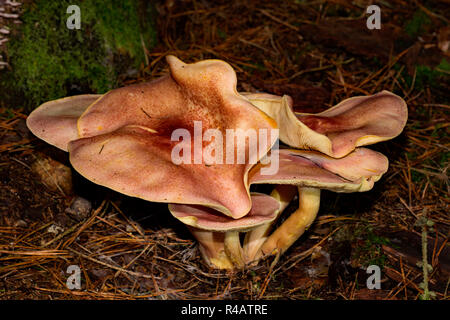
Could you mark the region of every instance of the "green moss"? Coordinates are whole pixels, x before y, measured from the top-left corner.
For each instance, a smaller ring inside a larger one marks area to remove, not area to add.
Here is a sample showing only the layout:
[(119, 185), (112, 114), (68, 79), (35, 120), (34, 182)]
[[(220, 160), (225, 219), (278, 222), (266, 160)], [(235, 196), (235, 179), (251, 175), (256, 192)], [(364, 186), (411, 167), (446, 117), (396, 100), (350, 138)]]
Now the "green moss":
[(412, 37), (416, 37), (423, 33), (431, 23), (431, 21), (429, 17), (421, 10), (417, 10), (414, 14), (412, 18), (406, 22), (404, 29), (407, 34)]
[(367, 224), (363, 222), (356, 227), (353, 231), (352, 237), (354, 241), (356, 238), (360, 241), (361, 245), (355, 248), (353, 255), (353, 259), (358, 262), (358, 264), (364, 267), (371, 265), (378, 265), (381, 269), (386, 265), (387, 261), (387, 257), (383, 253), (382, 249), (382, 245), (389, 245), (395, 247), (388, 238), (383, 237), (376, 234), (372, 226)]
[[(437, 66), (433, 67), (422, 65), (416, 65), (416, 72), (415, 79), (410, 75), (409, 75), (405, 69), (402, 72), (402, 76), (408, 86), (411, 86), (413, 81), (414, 80), (414, 85), (415, 89), (421, 90), (427, 87), (434, 88), (438, 88), (443, 86), (448, 81), (448, 77), (450, 73), (450, 64), (447, 59), (443, 58)], [(396, 71), (400, 70), (401, 66), (399, 63), (393, 66)]]
[(4, 109), (4, 110), (1, 114), (0, 112), (0, 117), (3, 118), (4, 118), (8, 120), (14, 118), (15, 114), (14, 113), (11, 109)]
[(442, 74), (438, 71), (427, 66), (420, 65), (416, 67), (416, 85), (418, 88), (422, 88), (426, 86), (435, 87), (438, 85), (438, 79), (441, 75)]
[(442, 59), (442, 60), (439, 65), (435, 68), (438, 72), (445, 73), (449, 74), (450, 72), (450, 64), (446, 59)]
[(420, 172), (419, 172), (412, 170), (411, 173), (411, 178), (412, 182), (417, 183), (421, 182), (422, 181), (426, 178), (425, 175)]
[(450, 152), (442, 152), (441, 156), (440, 154), (439, 164), (440, 162), (440, 167), (444, 168), (447, 165), (450, 160)]
[(406, 155), (409, 160), (415, 160), (417, 157), (417, 153), (414, 151), (410, 152), (407, 152)]
[(152, 23), (154, 14), (153, 7), (149, 6), (146, 7), (145, 2), (141, 1), (121, 1), (99, 0), (89, 0), (81, 6), (86, 9), (85, 20), (88, 24), (93, 21), (97, 21), (94, 26), (94, 30), (98, 32), (105, 40), (108, 46), (127, 53), (132, 57), (137, 57), (139, 62), (144, 60), (144, 53), (142, 43), (145, 38), (148, 46), (153, 47), (156, 42), (156, 34)]
[(152, 10), (140, 7), (143, 2), (138, 0), (128, 0), (116, 1), (113, 6), (111, 1), (87, 0), (80, 4), (81, 14), (81, 30), (71, 30), (66, 27), (66, 21), (70, 14), (66, 13), (67, 7), (73, 3), (67, 0), (53, 1), (40, 0), (27, 5), (21, 18), (23, 23), (19, 29), (19, 36), (13, 38), (8, 46), (8, 52), (13, 72), (0, 79), (1, 85), (9, 89), (10, 95), (24, 97), (17, 100), (30, 110), (45, 101), (62, 97), (75, 92), (93, 92), (102, 93), (117, 86), (118, 75), (128, 68), (137, 68), (145, 59), (142, 42), (149, 48), (155, 44), (156, 36), (151, 22), (153, 15)]
[(227, 36), (226, 32), (222, 31), (219, 27), (217, 30), (218, 37), (219, 36), (222, 40), (226, 40)]

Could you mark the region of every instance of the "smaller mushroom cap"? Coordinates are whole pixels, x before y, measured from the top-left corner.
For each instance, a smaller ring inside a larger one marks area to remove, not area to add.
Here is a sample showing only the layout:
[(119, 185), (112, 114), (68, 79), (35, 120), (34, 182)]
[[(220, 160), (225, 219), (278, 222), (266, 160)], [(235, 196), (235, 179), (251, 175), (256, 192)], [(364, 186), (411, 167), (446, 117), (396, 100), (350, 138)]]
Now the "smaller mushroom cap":
[(357, 147), (372, 144), (391, 139), (400, 134), (406, 124), (408, 113), (405, 101), (398, 96), (388, 91), (384, 91), (370, 96), (359, 96), (350, 98), (327, 110), (318, 114), (296, 113), (292, 110), (292, 99), (287, 96), (281, 97), (264, 93), (242, 93), (246, 98), (263, 111), (276, 120), (280, 128), (280, 140), (292, 147), (304, 149), (311, 149), (319, 151), (333, 157), (338, 158), (345, 156)]
[(303, 187), (312, 187), (329, 190), (337, 192), (360, 192), (370, 190), (373, 186), (388, 169), (388, 159), (380, 153), (364, 148), (358, 148), (348, 155), (342, 158), (336, 159), (317, 152), (292, 149), (283, 149), (272, 151), (278, 153), (279, 165), (279, 169), (277, 173), (272, 175), (261, 174), (261, 169), (271, 164), (258, 164), (249, 172), (249, 182), (252, 184), (285, 184), (295, 185)]
[(244, 217), (237, 219), (230, 218), (215, 210), (204, 206), (181, 204), (169, 204), (169, 209), (173, 216), (185, 224), (200, 229), (219, 232), (236, 231), (244, 231), (263, 224), (271, 222), (275, 219), (280, 209), (280, 202), (268, 195), (260, 193), (251, 193), (252, 206), (250, 212)]

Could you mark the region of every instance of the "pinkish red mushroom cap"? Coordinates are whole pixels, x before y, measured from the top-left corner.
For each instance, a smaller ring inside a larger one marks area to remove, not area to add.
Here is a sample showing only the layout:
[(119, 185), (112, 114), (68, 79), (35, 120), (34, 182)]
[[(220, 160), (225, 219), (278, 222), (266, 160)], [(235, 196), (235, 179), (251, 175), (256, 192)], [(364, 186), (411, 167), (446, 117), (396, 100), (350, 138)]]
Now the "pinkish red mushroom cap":
[(250, 184), (289, 184), (304, 187), (313, 187), (321, 189), (325, 189), (337, 192), (357, 192), (370, 190), (373, 186), (388, 169), (388, 159), (380, 153), (364, 148), (358, 148), (347, 156), (338, 159), (327, 156), (318, 152), (292, 149), (283, 149), (272, 151), (278, 153), (279, 165), (279, 170), (274, 174), (269, 175), (263, 174), (261, 169), (269, 165), (260, 163), (251, 169), (249, 176), (249, 180)]
[(232, 231), (245, 231), (259, 225), (273, 221), (276, 217), (280, 208), (280, 202), (268, 195), (257, 193), (251, 193), (252, 206), (250, 212), (245, 216), (239, 219), (235, 219), (225, 216), (211, 208), (196, 205), (176, 204), (169, 204), (169, 209), (173, 216), (187, 225), (200, 229), (219, 232)]
[[(73, 166), (80, 174), (96, 183), (128, 195), (151, 201), (193, 204), (208, 206), (234, 218), (240, 218), (250, 211), (251, 201), (247, 183), (247, 172), (270, 149), (277, 139), (276, 122), (258, 109), (236, 91), (236, 74), (230, 65), (220, 60), (208, 60), (187, 64), (172, 56), (167, 56), (170, 74), (154, 81), (137, 84), (113, 90), (101, 96), (56, 100), (43, 105), (33, 112), (28, 122), (30, 129), (46, 141), (70, 152), (70, 160)], [(214, 136), (199, 142), (201, 152), (200, 161), (196, 163), (195, 123), (201, 124), (200, 135), (204, 135), (211, 129), (216, 130), (225, 136), (228, 130), (233, 128), (235, 135), (230, 138), (234, 144), (234, 158), (230, 165), (226, 160), (212, 164), (203, 157), (208, 148), (217, 151), (221, 146), (224, 151), (231, 141), (221, 140)], [(191, 152), (191, 163), (173, 163), (172, 152), (175, 147), (181, 145), (188, 148), (181, 148), (183, 156)], [(257, 134), (258, 150), (250, 148), (247, 133), (253, 129)], [(184, 129), (191, 139), (178, 141), (174, 140), (172, 135), (176, 129)], [(245, 155), (244, 163), (237, 163), (237, 153), (243, 151)], [(263, 145), (259, 144), (262, 129), (267, 140)]]
[(287, 96), (281, 97), (263, 93), (243, 93), (247, 99), (276, 120), (280, 128), (280, 140), (289, 145), (296, 148), (316, 150), (333, 157), (338, 158), (345, 156), (357, 147), (372, 144), (391, 139), (400, 134), (406, 124), (408, 113), (405, 101), (397, 95), (387, 91), (382, 92), (369, 96), (359, 96), (350, 98), (327, 110), (317, 114), (295, 113), (292, 109), (292, 99)]

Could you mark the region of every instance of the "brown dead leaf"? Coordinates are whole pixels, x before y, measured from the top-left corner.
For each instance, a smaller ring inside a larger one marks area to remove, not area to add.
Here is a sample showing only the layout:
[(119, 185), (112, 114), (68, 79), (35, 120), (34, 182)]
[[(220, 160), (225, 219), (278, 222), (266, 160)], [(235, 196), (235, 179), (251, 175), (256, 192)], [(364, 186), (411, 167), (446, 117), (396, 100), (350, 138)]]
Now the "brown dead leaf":
[(71, 169), (59, 162), (49, 158), (45, 158), (39, 155), (31, 167), (33, 171), (37, 174), (43, 184), (47, 186), (50, 190), (54, 191), (58, 191), (64, 195), (68, 195), (73, 192), (72, 187), (72, 176)]

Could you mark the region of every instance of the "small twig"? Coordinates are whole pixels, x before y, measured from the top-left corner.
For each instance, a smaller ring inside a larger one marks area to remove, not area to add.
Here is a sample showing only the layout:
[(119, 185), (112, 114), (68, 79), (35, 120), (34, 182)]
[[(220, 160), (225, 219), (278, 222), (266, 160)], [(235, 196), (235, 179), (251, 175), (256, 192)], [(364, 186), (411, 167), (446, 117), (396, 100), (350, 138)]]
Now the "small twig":
[(19, 18), (19, 14), (4, 13), (0, 12), (0, 17), (6, 18), (10, 18), (14, 19)]
[(419, 8), (425, 13), (432, 18), (436, 18), (440, 19), (446, 23), (447, 25), (449, 22), (450, 21), (443, 16), (435, 13), (431, 11), (422, 5), (416, 0), (414, 0), (414, 1)]
[(144, 53), (145, 61), (146, 64), (144, 65), (148, 66), (149, 64), (148, 51), (145, 44), (145, 43), (141, 32), (140, 37), (141, 45), (142, 45)]
[[(122, 268), (125, 269), (129, 268), (137, 259), (138, 259), (146, 252), (151, 245), (155, 245), (152, 243), (150, 243), (134, 258), (126, 265)], [(116, 278), (121, 272), (122, 271), (117, 271), (115, 275)]]
[(272, 262), (270, 266), (269, 271), (265, 279), (259, 295), (258, 299), (262, 299), (263, 296), (267, 288), (269, 283), (272, 278), (273, 270), (275, 266), (278, 262), (280, 258), (281, 254), (281, 251), (278, 251), (273, 262)]
[(423, 300), (429, 300), (437, 295), (435, 293), (429, 290), (429, 279), (428, 274), (432, 269), (431, 265), (428, 264), (428, 228), (432, 227), (434, 223), (430, 220), (428, 220), (427, 216), (428, 210), (424, 207), (423, 213), (419, 220), (415, 223), (422, 228), (421, 239), (422, 237), (422, 263), (421, 261), (423, 276), (423, 281), (419, 287), (423, 289), (424, 293), (420, 295)]
[(106, 201), (107, 200), (104, 200), (99, 207), (94, 211), (92, 215), (78, 230), (73, 236), (64, 243), (63, 243), (61, 247), (64, 248), (74, 242), (81, 232), (82, 232), (87, 228), (93, 223), (97, 216), (103, 209), (105, 205)]
[(414, 212), (408, 204), (399, 196), (398, 197), (400, 201), (411, 214), (417, 219), (419, 219), (419, 218)]
[[(262, 9), (259, 9), (260, 12), (271, 19), (293, 30), (298, 32), (299, 30), (299, 28), (294, 26), (272, 15), (266, 11)], [(309, 23), (311, 23), (310, 21)]]
[(423, 106), (434, 107), (439, 107), (443, 108), (450, 109), (450, 106), (449, 105), (441, 104), (423, 104)]
[(42, 245), (42, 247), (46, 247), (58, 240), (69, 234), (78, 228), (83, 222), (81, 222), (77, 224), (68, 229), (62, 233), (58, 235), (54, 238)]
[(66, 249), (77, 255), (96, 263), (110, 268), (133, 276), (146, 278), (148, 279), (152, 279), (154, 275), (148, 275), (138, 272), (130, 271), (120, 267), (115, 266), (99, 260), (91, 257), (75, 250), (69, 247)]
[(11, 159), (22, 165), (30, 170), (31, 170), (31, 167), (29, 166), (25, 163), (19, 160), (14, 157), (11, 158)]

